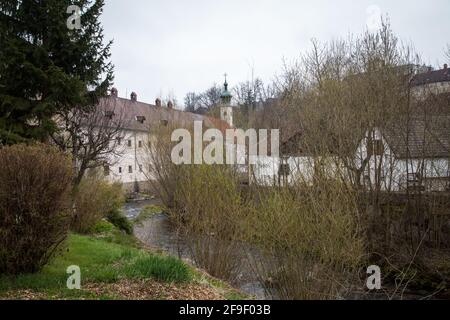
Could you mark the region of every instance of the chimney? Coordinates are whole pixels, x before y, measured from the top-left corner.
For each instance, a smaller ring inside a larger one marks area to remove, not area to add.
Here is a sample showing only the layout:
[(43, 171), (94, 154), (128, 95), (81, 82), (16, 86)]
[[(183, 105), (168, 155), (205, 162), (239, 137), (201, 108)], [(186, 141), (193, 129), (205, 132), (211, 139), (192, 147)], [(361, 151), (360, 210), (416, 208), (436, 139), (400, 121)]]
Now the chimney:
[(111, 90), (111, 97), (113, 97), (117, 98), (118, 96), (118, 92), (117, 88), (113, 87)]
[(167, 107), (169, 108), (167, 109), (173, 109), (173, 102), (172, 101), (168, 101)]
[(155, 101), (156, 108), (157, 107), (161, 107), (161, 101), (158, 97)]
[(137, 102), (137, 94), (134, 92), (132, 92), (131, 95), (131, 101), (133, 102)]
[(448, 68), (448, 64), (444, 64), (444, 70), (447, 70)]

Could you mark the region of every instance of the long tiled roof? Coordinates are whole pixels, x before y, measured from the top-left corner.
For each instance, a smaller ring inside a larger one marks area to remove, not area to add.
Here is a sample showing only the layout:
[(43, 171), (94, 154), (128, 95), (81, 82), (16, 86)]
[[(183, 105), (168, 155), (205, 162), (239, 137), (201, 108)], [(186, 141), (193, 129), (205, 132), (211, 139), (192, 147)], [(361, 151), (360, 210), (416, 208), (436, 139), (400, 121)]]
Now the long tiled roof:
[[(386, 128), (381, 128), (382, 133), (389, 147), (393, 152), (396, 158), (401, 159), (450, 158), (450, 115), (429, 115), (427, 116), (414, 116), (408, 121), (404, 120)], [(313, 154), (302, 142), (302, 131), (298, 132), (282, 142), (281, 147), (282, 154), (289, 156), (312, 156)], [(330, 145), (330, 152), (334, 148)]]
[(446, 82), (450, 81), (450, 69), (448, 68), (444, 68), (444, 69), (426, 72), (424, 73), (420, 73), (414, 76), (412, 83), (413, 86), (418, 86), (433, 83)]
[(444, 115), (435, 116), (419, 117), (415, 117), (409, 120), (407, 125), (398, 124), (394, 127), (383, 130), (383, 135), (387, 141), (397, 158), (450, 158), (450, 116)]
[[(170, 109), (166, 107), (153, 105), (137, 101), (111, 96), (110, 96), (103, 99), (102, 103), (106, 103), (109, 110), (113, 111), (115, 115), (121, 117), (123, 124), (123, 128), (127, 130), (147, 132), (154, 126), (159, 125), (164, 122), (170, 125), (174, 125), (182, 127), (191, 127), (194, 121), (203, 121), (203, 126), (211, 128), (217, 128), (223, 131), (224, 130), (229, 128), (228, 124), (222, 120), (174, 109)], [(143, 122), (137, 121), (141, 117), (146, 117)]]

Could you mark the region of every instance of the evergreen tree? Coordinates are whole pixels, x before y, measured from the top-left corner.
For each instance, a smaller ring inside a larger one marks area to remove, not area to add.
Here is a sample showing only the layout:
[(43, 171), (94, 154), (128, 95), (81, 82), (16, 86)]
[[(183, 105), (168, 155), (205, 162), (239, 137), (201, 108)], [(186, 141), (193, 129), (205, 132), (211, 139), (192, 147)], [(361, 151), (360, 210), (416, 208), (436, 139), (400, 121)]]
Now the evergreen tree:
[[(104, 4), (104, 0), (81, 0), (77, 1), (61, 0), (1, 0), (0, 5), (0, 144), (11, 144), (31, 139), (44, 141), (56, 130), (55, 113), (76, 108), (92, 108), (101, 96), (105, 95), (113, 79), (113, 65), (109, 62), (111, 42), (104, 44), (103, 30), (99, 20)], [(67, 12), (70, 5), (77, 5), (80, 9), (80, 28), (69, 28), (68, 24), (73, 26), (73, 12)]]

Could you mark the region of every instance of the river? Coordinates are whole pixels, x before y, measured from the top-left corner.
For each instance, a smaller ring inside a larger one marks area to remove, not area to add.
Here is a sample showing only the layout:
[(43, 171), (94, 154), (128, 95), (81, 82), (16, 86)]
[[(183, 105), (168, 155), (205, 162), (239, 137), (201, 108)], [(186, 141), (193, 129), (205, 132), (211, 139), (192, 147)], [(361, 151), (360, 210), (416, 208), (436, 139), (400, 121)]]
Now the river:
[[(189, 239), (182, 235), (178, 234), (176, 229), (167, 216), (163, 212), (152, 216), (140, 225), (136, 225), (134, 229), (136, 237), (152, 248), (162, 251), (182, 259), (193, 265), (194, 263), (190, 254), (187, 245)], [(232, 285), (244, 293), (251, 295), (261, 300), (270, 299), (249, 264), (244, 261), (239, 274), (236, 280)], [(381, 300), (386, 300), (388, 296), (384, 290), (370, 292), (359, 290), (354, 290), (346, 299)], [(129, 202), (125, 205), (124, 210), (125, 215), (130, 219), (137, 217), (143, 208), (148, 205), (155, 204), (154, 200), (139, 201)], [(400, 297), (394, 299), (408, 299), (413, 300), (422, 299), (428, 295), (427, 293), (407, 292)], [(246, 248), (241, 251), (250, 250)], [(243, 252), (243, 259), (246, 259)], [(431, 299), (436, 298), (431, 295)]]
[[(189, 263), (194, 264), (192, 258), (186, 245), (188, 239), (183, 236), (178, 234), (176, 229), (170, 221), (167, 215), (160, 213), (152, 216), (148, 219), (143, 221), (141, 225), (136, 225), (134, 230), (136, 237), (152, 248), (163, 251), (171, 255), (181, 258)], [(258, 299), (268, 299), (264, 289), (256, 278), (249, 265), (244, 264), (236, 280), (232, 285), (244, 293), (254, 296)], [(155, 203), (151, 200), (128, 202), (124, 208), (124, 212), (129, 219), (137, 217), (143, 208), (148, 205)]]

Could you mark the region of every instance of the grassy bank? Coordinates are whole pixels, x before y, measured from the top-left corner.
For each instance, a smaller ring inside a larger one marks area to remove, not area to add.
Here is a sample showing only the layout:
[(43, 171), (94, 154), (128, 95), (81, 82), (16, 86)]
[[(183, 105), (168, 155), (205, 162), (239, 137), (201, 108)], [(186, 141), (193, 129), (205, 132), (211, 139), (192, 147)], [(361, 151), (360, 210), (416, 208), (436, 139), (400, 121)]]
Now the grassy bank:
[[(227, 285), (210, 277), (186, 264), (178, 259), (168, 256), (151, 252), (146, 249), (132, 236), (125, 235), (108, 223), (104, 222), (94, 228), (92, 235), (86, 236), (71, 234), (65, 243), (60, 252), (41, 272), (34, 274), (25, 274), (13, 277), (4, 275), (0, 276), (0, 299), (240, 299), (245, 297)], [(69, 290), (66, 286), (66, 282), (69, 275), (65, 272), (70, 265), (78, 265), (81, 270), (81, 290)]]

